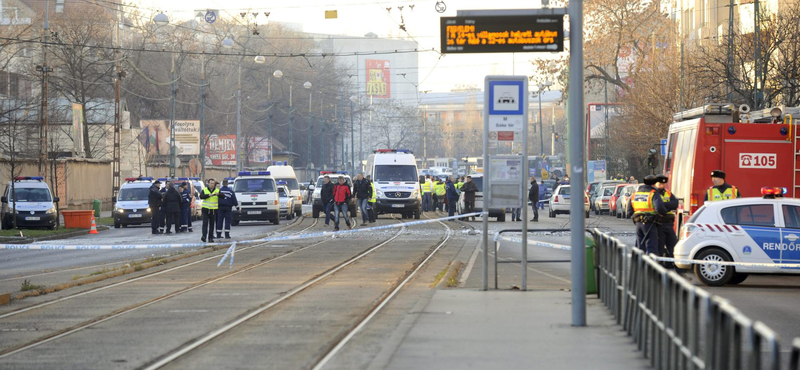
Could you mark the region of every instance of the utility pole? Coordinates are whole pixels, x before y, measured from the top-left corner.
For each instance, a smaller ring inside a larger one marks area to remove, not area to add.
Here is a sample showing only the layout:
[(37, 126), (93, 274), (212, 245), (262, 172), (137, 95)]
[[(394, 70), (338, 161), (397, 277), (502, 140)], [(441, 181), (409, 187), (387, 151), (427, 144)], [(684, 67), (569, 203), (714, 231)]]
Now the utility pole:
[(241, 133), (241, 70), (242, 60), (240, 59), (238, 67), (238, 74), (237, 97), (236, 126), (236, 171), (237, 173), (242, 170), (242, 152), (240, 148), (243, 144)]
[(201, 94), (200, 117), (200, 137), (201, 141), (200, 152), (201, 174), (201, 178), (205, 179), (205, 151), (207, 142), (204, 143), (205, 138), (204, 133), (204, 126), (205, 116), (204, 112), (205, 102), (206, 95), (205, 94), (206, 79), (205, 68), (205, 60), (204, 55), (201, 55)]
[[(609, 136), (609, 121), (608, 123), (609, 116), (608, 111), (609, 113), (608, 98), (608, 82), (606, 79), (604, 89), (604, 125), (605, 137), (604, 144), (605, 152), (604, 159), (607, 163), (609, 156), (608, 158)], [(591, 132), (588, 132), (589, 137), (591, 138)], [(608, 166), (608, 163), (605, 164)], [(608, 170), (608, 167), (605, 168)]]
[(760, 82), (763, 71), (761, 63), (760, 18), (760, 0), (754, 0), (754, 53), (754, 67), (755, 71), (754, 84), (754, 106), (752, 107), (754, 110), (759, 109), (759, 100), (761, 93), (761, 89)]
[(48, 108), (48, 73), (51, 71), (47, 64), (49, 29), (49, 0), (46, 1), (45, 19), (43, 29), (42, 60), (42, 64), (40, 68), (43, 75), (42, 80), (41, 102), (39, 136), (39, 169), (38, 167), (39, 176), (45, 177), (49, 155), (48, 154), (48, 147), (47, 138), (49, 129)]
[(120, 20), (115, 25), (115, 47), (114, 51), (115, 67), (115, 73), (114, 86), (115, 90), (114, 119), (113, 157), (112, 168), (112, 202), (116, 199), (121, 186), (121, 93), (121, 81), (123, 74), (121, 67), (119, 52), (120, 44), (120, 27), (123, 23), (124, 18), (121, 7), (115, 3), (116, 13), (120, 16)]
[(354, 152), (354, 133), (353, 104), (351, 100), (350, 107), (350, 121), (351, 127), (350, 125), (351, 141), (350, 145), (351, 153), (351, 170), (355, 175), (356, 170)]
[[(290, 105), (289, 114), (289, 132), (290, 136), (289, 143), (289, 155), (290, 159), (293, 159), (293, 133), (294, 129), (293, 124), (293, 113), (294, 109), (292, 100), (293, 90), (292, 85), (290, 85), (290, 92), (289, 107)], [(293, 161), (291, 161), (291, 162), (293, 166)]]
[(174, 178), (176, 171), (175, 167), (176, 163), (175, 142), (175, 56), (172, 52), (171, 69), (171, 102), (170, 125), (170, 167), (169, 174), (170, 178)]
[(269, 141), (270, 157), (267, 159), (271, 161), (274, 156), (274, 142), (272, 136), (272, 127), (270, 119), (272, 113), (271, 109), (274, 106), (270, 105), (271, 99), (271, 81), (272, 77), (270, 76), (268, 79), (268, 84), (267, 103), (270, 107), (266, 117), (267, 125), (267, 133)]
[(730, 0), (729, 9), (727, 52), (728, 65), (729, 70), (726, 74), (726, 86), (728, 101), (731, 102), (733, 98), (732, 77), (733, 72), (732, 69), (734, 65), (734, 58), (733, 54), (734, 42), (733, 37), (734, 39), (734, 0)]

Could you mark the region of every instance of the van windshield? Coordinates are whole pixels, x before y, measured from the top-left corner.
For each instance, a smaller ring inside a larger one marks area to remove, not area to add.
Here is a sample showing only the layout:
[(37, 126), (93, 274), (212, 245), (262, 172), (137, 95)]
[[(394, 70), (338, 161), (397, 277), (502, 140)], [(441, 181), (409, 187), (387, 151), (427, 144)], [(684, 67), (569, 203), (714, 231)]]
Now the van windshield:
[(137, 201), (148, 200), (149, 193), (150, 189), (148, 188), (124, 188), (120, 190), (118, 197), (118, 201)]
[(299, 186), (298, 181), (294, 178), (278, 178), (275, 180), (280, 181), (284, 181), (286, 182), (285, 186), (291, 191), (292, 190), (299, 190)]
[(266, 192), (275, 192), (275, 182), (271, 179), (266, 179), (252, 178), (250, 179), (236, 179), (234, 186), (234, 192), (245, 192), (249, 193)]
[(397, 181), (418, 182), (416, 166), (412, 165), (376, 165), (375, 168), (374, 181)]
[[(19, 202), (51, 202), (52, 200), (49, 189), (45, 188), (29, 188), (15, 187), (14, 191)], [(9, 187), (9, 201), (13, 202), (14, 200), (11, 189)]]

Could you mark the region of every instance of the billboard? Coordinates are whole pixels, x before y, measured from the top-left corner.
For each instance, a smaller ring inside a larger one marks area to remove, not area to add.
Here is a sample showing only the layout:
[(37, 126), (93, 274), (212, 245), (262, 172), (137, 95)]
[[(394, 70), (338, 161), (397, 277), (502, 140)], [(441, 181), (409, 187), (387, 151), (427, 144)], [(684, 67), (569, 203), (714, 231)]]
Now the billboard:
[(390, 60), (384, 60), (366, 59), (366, 87), (367, 95), (376, 98), (391, 98), (390, 83), (391, 81)]
[[(177, 155), (199, 155), (200, 141), (200, 122), (197, 120), (175, 120), (175, 143)], [(140, 120), (141, 129), (147, 129), (150, 137), (150, 142), (154, 145), (150, 145), (148, 149), (148, 154), (170, 155), (170, 139), (171, 129), (169, 120)]]
[(210, 135), (206, 145), (206, 165), (228, 166), (232, 166), (236, 165), (236, 135)]
[(267, 163), (272, 161), (272, 152), (271, 143), (268, 138), (260, 137), (248, 137), (248, 143), (247, 147), (249, 151), (248, 159), (250, 163)]

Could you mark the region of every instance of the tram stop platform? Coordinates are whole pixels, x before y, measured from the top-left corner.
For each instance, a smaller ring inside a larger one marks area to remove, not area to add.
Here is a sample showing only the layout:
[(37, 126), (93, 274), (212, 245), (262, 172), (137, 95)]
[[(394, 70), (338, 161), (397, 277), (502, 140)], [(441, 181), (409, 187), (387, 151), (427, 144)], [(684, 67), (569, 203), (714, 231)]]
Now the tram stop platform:
[(571, 327), (570, 291), (481, 291), (468, 288), (437, 290), (428, 304), (418, 315), (411, 328), (387, 363), (386, 369), (502, 369), (507, 370), (520, 369), (590, 369), (595, 370), (650, 369), (649, 361), (638, 352), (630, 337), (626, 336), (621, 326), (616, 325), (611, 314), (594, 295), (587, 296), (587, 327)]

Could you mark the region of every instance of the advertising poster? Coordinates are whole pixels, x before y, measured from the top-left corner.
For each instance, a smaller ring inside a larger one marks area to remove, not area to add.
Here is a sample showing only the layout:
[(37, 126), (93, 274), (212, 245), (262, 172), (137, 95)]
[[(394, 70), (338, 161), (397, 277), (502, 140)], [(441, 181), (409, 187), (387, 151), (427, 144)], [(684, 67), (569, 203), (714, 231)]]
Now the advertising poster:
[(207, 143), (206, 154), (206, 165), (229, 166), (236, 165), (236, 135), (210, 135)]
[[(175, 127), (176, 155), (199, 155), (200, 141), (200, 124), (198, 120), (175, 120)], [(141, 129), (147, 128), (150, 139), (150, 143), (147, 154), (170, 155), (170, 120), (140, 120)]]
[(271, 143), (268, 138), (260, 137), (252, 137), (248, 139), (248, 146), (249, 154), (248, 158), (250, 163), (267, 163), (272, 161), (272, 152)]
[(390, 67), (390, 61), (386, 60), (382, 60), (366, 59), (366, 78), (367, 76), (366, 87), (367, 95), (376, 98), (390, 98), (391, 94), (390, 87), (390, 78), (391, 74)]
[(72, 135), (74, 146), (74, 153), (78, 154), (83, 153), (84, 149), (83, 140), (83, 104), (73, 103), (72, 106), (73, 130)]

